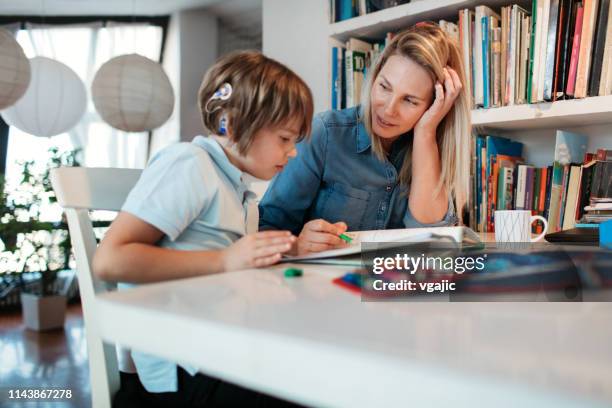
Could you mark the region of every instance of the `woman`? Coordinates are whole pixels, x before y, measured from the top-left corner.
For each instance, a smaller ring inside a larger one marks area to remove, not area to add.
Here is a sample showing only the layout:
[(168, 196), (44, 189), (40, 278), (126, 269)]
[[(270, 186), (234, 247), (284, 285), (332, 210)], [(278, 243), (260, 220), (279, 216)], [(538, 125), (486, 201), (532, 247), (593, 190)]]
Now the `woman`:
[(346, 231), (451, 225), (456, 223), (467, 198), (469, 170), (470, 105), (468, 92), (461, 85), (465, 83), (460, 53), (456, 45), (436, 24), (427, 24), (414, 27), (397, 35), (372, 66), (362, 93), (360, 107), (322, 113), (314, 119), (311, 141), (298, 145), (298, 156), (287, 164), (286, 169), (273, 180), (260, 204), (260, 229), (288, 229), (298, 236), (293, 253), (303, 254), (336, 248), (344, 244), (338, 235)]

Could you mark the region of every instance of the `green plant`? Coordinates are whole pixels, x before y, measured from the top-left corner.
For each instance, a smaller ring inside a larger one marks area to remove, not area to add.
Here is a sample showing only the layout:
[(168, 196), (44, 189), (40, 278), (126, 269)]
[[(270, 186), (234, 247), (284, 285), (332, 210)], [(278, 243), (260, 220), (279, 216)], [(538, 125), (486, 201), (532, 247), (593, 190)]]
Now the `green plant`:
[(77, 157), (81, 149), (61, 152), (56, 148), (50, 148), (48, 161), (43, 171), (35, 171), (35, 161), (28, 161), (21, 163), (21, 179), (15, 188), (9, 189), (4, 179), (0, 179), (0, 236), (4, 247), (0, 255), (0, 271), (11, 272), (20, 276), (25, 272), (40, 272), (42, 281), (40, 286), (42, 295), (48, 295), (51, 287), (57, 276), (57, 272), (67, 267), (70, 255), (70, 241), (65, 221), (52, 222), (41, 220), (41, 211), (51, 205), (58, 205), (50, 180), (50, 169), (61, 166), (80, 166)]

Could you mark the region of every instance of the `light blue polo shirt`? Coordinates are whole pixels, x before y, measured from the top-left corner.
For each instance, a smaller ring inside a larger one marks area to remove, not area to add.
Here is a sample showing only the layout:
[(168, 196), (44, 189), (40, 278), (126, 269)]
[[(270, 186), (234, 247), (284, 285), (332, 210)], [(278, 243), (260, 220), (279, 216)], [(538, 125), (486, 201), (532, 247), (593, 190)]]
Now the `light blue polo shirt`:
[[(211, 137), (198, 136), (190, 143), (180, 143), (169, 146), (158, 153), (151, 159), (137, 183), (128, 196), (121, 210), (132, 214), (162, 231), (164, 235), (158, 246), (181, 250), (201, 250), (226, 248), (247, 233), (256, 232), (258, 222), (256, 196), (249, 188), (247, 175), (231, 163), (217, 140)], [(178, 390), (177, 367), (175, 363), (132, 350), (131, 354), (140, 380), (148, 392), (173, 392)], [(197, 371), (194, 367), (180, 365), (193, 376)], [(119, 289), (136, 286), (121, 283)]]

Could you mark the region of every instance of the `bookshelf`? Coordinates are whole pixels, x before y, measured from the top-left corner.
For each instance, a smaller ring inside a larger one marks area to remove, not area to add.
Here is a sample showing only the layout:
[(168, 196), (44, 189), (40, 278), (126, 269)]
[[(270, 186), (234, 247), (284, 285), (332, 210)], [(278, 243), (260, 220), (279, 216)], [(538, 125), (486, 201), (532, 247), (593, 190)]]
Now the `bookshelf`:
[[(472, 110), (472, 122), (475, 132), (496, 132), (501, 135), (511, 137), (519, 131), (523, 136), (533, 130), (568, 128), (578, 131), (584, 130), (587, 136), (592, 133), (597, 135), (591, 148), (599, 147), (612, 148), (612, 95), (587, 98), (506, 106), (486, 109), (480, 108)], [(343, 42), (352, 37), (369, 41), (383, 38), (387, 32), (395, 32), (423, 20), (440, 20), (457, 21), (458, 11), (465, 8), (472, 9), (479, 5), (486, 5), (496, 10), (505, 5), (517, 4), (527, 10), (531, 10), (531, 0), (524, 1), (500, 0), (413, 0), (409, 3), (334, 23), (329, 23), (329, 39)], [(540, 142), (533, 146), (539, 149), (554, 148), (554, 132), (549, 132), (552, 137), (549, 146)], [(328, 93), (331, 88), (330, 72), (328, 63)], [(327, 100), (326, 107), (330, 108), (329, 95), (326, 95)], [(602, 137), (601, 134), (607, 132), (611, 137)], [(522, 140), (529, 149), (529, 140)], [(543, 132), (535, 132), (539, 135)]]
[(548, 128), (573, 127), (588, 125), (610, 125), (610, 136), (612, 140), (612, 95), (578, 99), (532, 104), (527, 104), (485, 109), (476, 109), (472, 111), (472, 123), (474, 127), (496, 130), (515, 130), (520, 129), (524, 130)]
[[(329, 36), (344, 42), (351, 37), (366, 39), (383, 38), (387, 32), (395, 32), (423, 20), (433, 20), (446, 19), (450, 21), (455, 21), (459, 10), (465, 8), (473, 8), (478, 5), (485, 4), (496, 8), (508, 4), (507, 0), (476, 1), (472, 0), (414, 0), (409, 3), (335, 23), (330, 23)], [(520, 0), (513, 3), (523, 6), (530, 5), (531, 1)]]

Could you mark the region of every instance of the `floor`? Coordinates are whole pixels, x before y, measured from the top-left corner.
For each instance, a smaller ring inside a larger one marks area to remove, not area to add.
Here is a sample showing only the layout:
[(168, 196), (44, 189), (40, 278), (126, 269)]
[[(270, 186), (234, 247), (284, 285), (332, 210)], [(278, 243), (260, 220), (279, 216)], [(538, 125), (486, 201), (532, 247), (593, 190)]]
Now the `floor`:
[[(66, 321), (63, 329), (40, 332), (25, 329), (20, 312), (0, 315), (0, 407), (5, 408), (35, 407), (70, 408), (91, 407), (86, 344), (81, 305), (75, 304), (68, 307)], [(71, 400), (64, 399), (59, 402), (26, 402), (7, 399), (9, 390), (16, 387), (23, 389), (41, 389), (48, 388), (72, 390)]]

